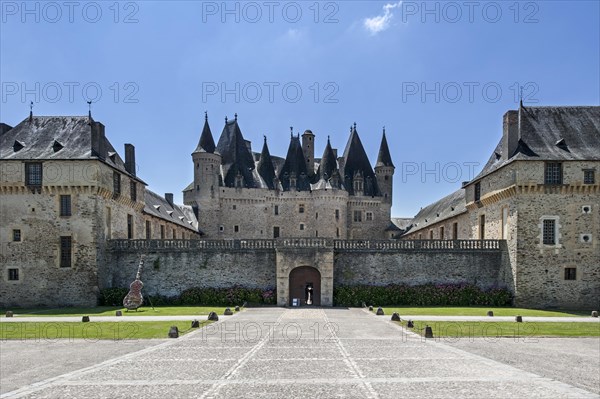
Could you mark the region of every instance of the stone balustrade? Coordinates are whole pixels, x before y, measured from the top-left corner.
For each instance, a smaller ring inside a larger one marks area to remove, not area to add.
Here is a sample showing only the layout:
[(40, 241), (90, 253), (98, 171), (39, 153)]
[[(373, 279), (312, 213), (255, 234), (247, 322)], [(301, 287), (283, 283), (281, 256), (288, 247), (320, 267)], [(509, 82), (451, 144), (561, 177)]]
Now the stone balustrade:
[(271, 251), (278, 249), (303, 248), (332, 248), (337, 251), (470, 251), (488, 251), (500, 250), (504, 240), (336, 240), (328, 238), (280, 238), (278, 239), (239, 239), (209, 240), (158, 239), (154, 240), (129, 240), (125, 239), (109, 240), (109, 249), (114, 251), (135, 250), (149, 251), (162, 250), (265, 250)]

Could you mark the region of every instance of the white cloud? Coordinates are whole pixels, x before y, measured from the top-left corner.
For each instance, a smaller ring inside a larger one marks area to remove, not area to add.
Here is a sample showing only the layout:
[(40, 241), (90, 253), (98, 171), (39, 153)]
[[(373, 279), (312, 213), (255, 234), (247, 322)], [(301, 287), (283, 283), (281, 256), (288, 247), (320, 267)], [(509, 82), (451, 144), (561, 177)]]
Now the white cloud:
[(393, 16), (392, 10), (400, 6), (403, 1), (400, 1), (396, 3), (388, 3), (383, 6), (383, 15), (379, 15), (371, 18), (365, 18), (363, 22), (364, 27), (373, 35), (387, 29)]

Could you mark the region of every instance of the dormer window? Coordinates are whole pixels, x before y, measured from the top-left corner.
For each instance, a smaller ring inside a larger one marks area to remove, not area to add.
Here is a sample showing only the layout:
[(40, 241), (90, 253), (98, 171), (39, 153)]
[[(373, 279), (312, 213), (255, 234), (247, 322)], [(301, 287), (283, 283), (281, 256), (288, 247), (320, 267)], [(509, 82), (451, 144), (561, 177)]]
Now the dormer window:
[(61, 143), (56, 140), (55, 140), (53, 144), (53, 151), (56, 152), (57, 152), (64, 148), (64, 147)]

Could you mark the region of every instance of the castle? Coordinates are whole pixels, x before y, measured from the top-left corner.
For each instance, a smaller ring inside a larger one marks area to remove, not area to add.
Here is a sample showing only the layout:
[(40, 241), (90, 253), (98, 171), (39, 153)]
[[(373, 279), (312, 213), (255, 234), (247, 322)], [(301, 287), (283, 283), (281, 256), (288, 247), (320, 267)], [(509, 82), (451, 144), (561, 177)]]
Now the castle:
[(199, 144), (192, 154), (194, 180), (184, 191), (184, 203), (192, 207), (198, 217), (199, 229), (208, 238), (244, 238), (323, 237), (342, 239), (389, 238), (399, 231), (391, 222), (392, 187), (394, 169), (384, 130), (376, 165), (372, 167), (362, 144), (355, 123), (350, 130), (350, 135), (343, 156), (339, 157), (328, 138), (322, 157), (315, 159), (315, 135), (308, 129), (300, 136), (291, 134), (289, 147), (285, 159), (271, 155), (265, 137), (261, 153), (252, 152), (250, 142), (244, 139), (236, 115), (234, 120), (227, 120), (216, 146), (206, 115)]
[(441, 283), (470, 283), (482, 288), (503, 286), (514, 293), (516, 306), (597, 308), (600, 295), (600, 186), (596, 175), (600, 165), (600, 107), (524, 107), (506, 112), (501, 140), (480, 174), (452, 194), (428, 206), (408, 221), (390, 218), (394, 168), (384, 131), (377, 160), (372, 168), (354, 124), (341, 157), (328, 140), (321, 158), (314, 158), (315, 135), (309, 130), (291, 137), (286, 158), (271, 156), (265, 138), (260, 155), (243, 136), (236, 117), (227, 121), (216, 145), (206, 116), (198, 145), (192, 153), (194, 180), (183, 192), (185, 205), (175, 205), (172, 194), (159, 195), (149, 190), (136, 171), (134, 146), (126, 143), (122, 159), (106, 137), (104, 125), (90, 116), (36, 116), (32, 114), (14, 127), (0, 123), (0, 306), (23, 306), (96, 305), (101, 289), (127, 286), (135, 275), (140, 254), (147, 255), (148, 267), (142, 277), (149, 294), (173, 296), (190, 287), (230, 287), (234, 285), (277, 290), (277, 303), (282, 306), (303, 298), (309, 286), (314, 294), (314, 305), (331, 305), (336, 286)]

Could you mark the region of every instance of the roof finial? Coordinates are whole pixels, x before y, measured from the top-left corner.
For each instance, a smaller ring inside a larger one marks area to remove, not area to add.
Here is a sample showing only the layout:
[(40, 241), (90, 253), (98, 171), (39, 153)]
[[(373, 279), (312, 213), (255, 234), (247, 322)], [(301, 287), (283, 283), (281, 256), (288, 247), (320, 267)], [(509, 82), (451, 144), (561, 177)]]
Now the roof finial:
[(383, 133), (385, 136), (385, 126), (383, 126)]
[(290, 133), (292, 139), (293, 137), (293, 126), (290, 126)]
[(267, 136), (265, 135), (263, 135), (264, 141), (265, 145), (267, 141)]
[(519, 94), (520, 102), (520, 108), (524, 107), (523, 106), (523, 86), (520, 86), (520, 96)]
[(234, 115), (235, 120), (236, 122), (238, 118), (238, 114), (236, 112)]
[(92, 118), (91, 111), (91, 107), (92, 101), (90, 100), (87, 101), (88, 107), (88, 116), (91, 121)]
[(208, 120), (207, 111), (205, 111), (205, 120), (207, 123)]
[(330, 139), (330, 136), (329, 135), (327, 137), (329, 143)]
[(354, 126), (354, 130), (356, 130), (356, 127), (357, 125), (355, 121), (353, 125)]
[(30, 103), (30, 114), (29, 119), (30, 123), (32, 122), (33, 118), (33, 114), (32, 110), (34, 105), (32, 100)]
[(229, 123), (228, 122), (228, 119), (226, 115), (225, 117), (225, 124)]

